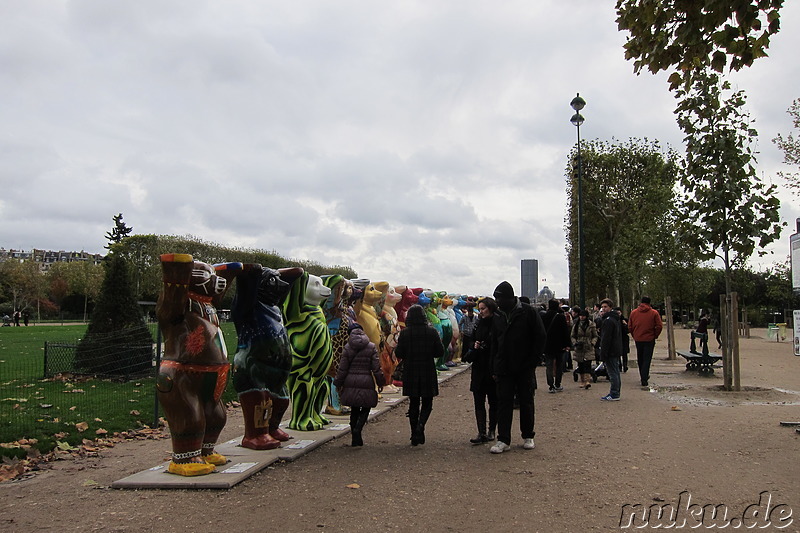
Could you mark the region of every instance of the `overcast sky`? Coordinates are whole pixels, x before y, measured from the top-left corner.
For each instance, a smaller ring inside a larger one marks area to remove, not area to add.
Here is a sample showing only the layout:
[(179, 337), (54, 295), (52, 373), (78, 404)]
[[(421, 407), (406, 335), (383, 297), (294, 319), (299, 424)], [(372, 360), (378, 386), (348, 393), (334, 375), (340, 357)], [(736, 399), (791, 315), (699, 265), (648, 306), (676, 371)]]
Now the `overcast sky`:
[[(483, 0), (378, 2), (362, 0), (321, 1), (77, 0), (6, 0), (0, 3), (0, 248), (102, 251), (117, 212), (137, 234), (193, 235), (223, 245), (272, 250), (289, 257), (353, 266), (361, 277), (463, 293), (488, 294), (505, 278), (520, 292), (520, 259), (539, 259), (540, 280), (565, 298), (568, 292), (564, 221), (567, 155), (577, 139), (569, 103), (578, 91), (587, 100), (583, 139), (646, 137), (683, 149), (665, 76), (635, 75), (622, 50), (626, 35), (616, 30), (614, 0), (493, 1)], [(749, 94), (748, 107), (759, 131), (759, 169), (769, 181), (785, 165), (770, 139), (792, 129), (786, 109), (800, 94), (800, 5), (788, 1), (782, 13), (782, 31), (773, 39), (769, 57), (730, 79)], [(785, 259), (800, 204), (791, 194), (782, 193), (782, 215), (790, 224), (770, 261)]]

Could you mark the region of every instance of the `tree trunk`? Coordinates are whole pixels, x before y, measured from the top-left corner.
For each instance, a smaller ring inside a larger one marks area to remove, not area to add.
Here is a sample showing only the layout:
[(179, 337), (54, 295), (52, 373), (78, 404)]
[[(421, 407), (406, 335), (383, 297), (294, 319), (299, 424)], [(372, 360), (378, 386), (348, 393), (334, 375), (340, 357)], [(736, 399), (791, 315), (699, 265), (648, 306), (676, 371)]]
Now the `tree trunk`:
[(677, 357), (676, 352), (674, 332), (674, 327), (672, 313), (671, 297), (667, 296), (665, 298), (665, 309), (667, 325), (668, 354), (669, 360), (676, 360)]
[(722, 343), (723, 380), (723, 388), (726, 390), (731, 390), (731, 366), (729, 358), (728, 341), (730, 334), (729, 330), (730, 326), (728, 311), (728, 301), (726, 295), (720, 294), (720, 324)]
[[(741, 391), (741, 385), (740, 363), (739, 352), (739, 329), (737, 326), (733, 331), (731, 346), (732, 350), (733, 386), (733, 391)], [(731, 292), (731, 316), (734, 321), (738, 321), (738, 294), (735, 292)]]

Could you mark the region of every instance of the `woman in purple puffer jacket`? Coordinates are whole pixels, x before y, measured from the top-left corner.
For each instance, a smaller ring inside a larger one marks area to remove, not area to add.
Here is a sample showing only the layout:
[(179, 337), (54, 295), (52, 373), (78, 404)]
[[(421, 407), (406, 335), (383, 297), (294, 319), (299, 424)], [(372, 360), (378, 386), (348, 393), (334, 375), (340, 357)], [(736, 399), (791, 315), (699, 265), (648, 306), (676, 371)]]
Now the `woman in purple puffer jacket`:
[(341, 403), (351, 407), (350, 421), (352, 441), (352, 446), (363, 446), (362, 430), (367, 421), (371, 407), (376, 407), (378, 400), (378, 388), (384, 386), (384, 376), (381, 370), (376, 347), (369, 339), (359, 324), (355, 323), (349, 327), (350, 333), (348, 342), (343, 351), (334, 384), (340, 392)]

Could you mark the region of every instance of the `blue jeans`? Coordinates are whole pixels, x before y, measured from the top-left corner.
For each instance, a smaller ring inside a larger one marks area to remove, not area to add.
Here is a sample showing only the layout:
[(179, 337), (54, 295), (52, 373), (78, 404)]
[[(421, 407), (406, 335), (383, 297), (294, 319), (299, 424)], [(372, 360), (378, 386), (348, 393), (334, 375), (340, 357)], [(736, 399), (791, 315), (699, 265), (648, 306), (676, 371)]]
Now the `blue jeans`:
[(616, 398), (620, 397), (621, 382), (620, 375), (620, 365), (621, 361), (619, 356), (612, 356), (604, 358), (604, 362), (610, 382), (610, 390), (609, 394), (613, 397)]
[(639, 369), (641, 383), (643, 386), (648, 384), (650, 368), (655, 346), (655, 341), (636, 341), (635, 343), (637, 351), (637, 362)]

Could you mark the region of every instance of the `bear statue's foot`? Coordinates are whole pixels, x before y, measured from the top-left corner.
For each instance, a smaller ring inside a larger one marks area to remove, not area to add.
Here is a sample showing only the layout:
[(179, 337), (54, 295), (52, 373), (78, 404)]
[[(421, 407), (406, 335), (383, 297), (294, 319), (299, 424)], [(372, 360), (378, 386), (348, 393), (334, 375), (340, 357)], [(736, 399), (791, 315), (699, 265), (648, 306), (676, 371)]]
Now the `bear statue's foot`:
[(315, 431), (323, 429), (324, 425), (320, 422), (313, 420), (305, 420), (305, 421), (294, 424), (290, 422), (289, 427), (290, 429), (302, 431)]
[(344, 410), (335, 408), (330, 405), (326, 405), (325, 409), (325, 413), (328, 414), (335, 416), (340, 416), (344, 414)]
[(249, 437), (245, 435), (240, 443), (242, 447), (255, 450), (266, 450), (280, 448), (281, 442), (273, 437), (268, 433), (258, 435)]
[(176, 463), (173, 461), (169, 463), (168, 472), (174, 474), (187, 477), (194, 476), (204, 475), (212, 473), (215, 469), (215, 465), (204, 462)]
[(219, 466), (224, 465), (228, 462), (227, 458), (223, 455), (216, 452), (207, 455), (203, 455), (202, 458), (206, 463), (213, 465)]
[(269, 430), (269, 435), (278, 441), (284, 442), (289, 440), (293, 438), (293, 437), (284, 431), (279, 427)]

